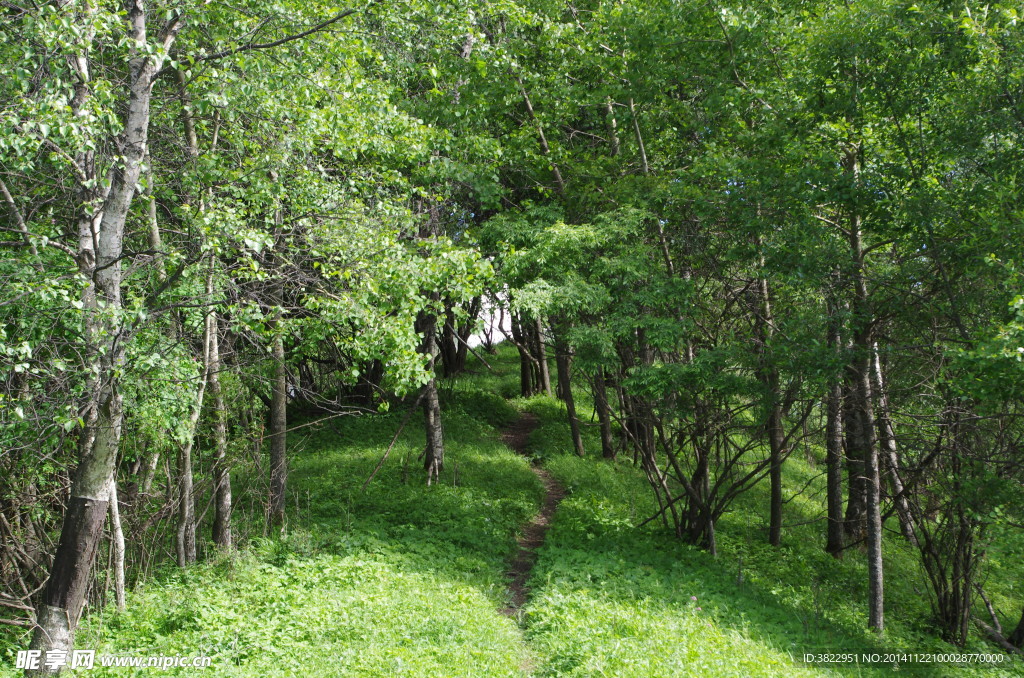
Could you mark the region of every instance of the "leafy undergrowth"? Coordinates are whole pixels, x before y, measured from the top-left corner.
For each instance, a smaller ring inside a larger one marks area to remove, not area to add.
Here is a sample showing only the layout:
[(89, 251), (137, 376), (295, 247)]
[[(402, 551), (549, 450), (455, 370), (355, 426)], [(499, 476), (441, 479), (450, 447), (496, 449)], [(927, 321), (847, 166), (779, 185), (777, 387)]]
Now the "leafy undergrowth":
[[(566, 455), (569, 439), (562, 407), (548, 398), (535, 398), (523, 404), (543, 420), (530, 443), (549, 471), (571, 492), (560, 506), (532, 577), (533, 597), (526, 609), (526, 634), (541, 662), (535, 672), (542, 676), (715, 676), (880, 675), (893, 673), (892, 666), (804, 664), (803, 653), (970, 652), (1003, 653), (977, 638), (964, 650), (943, 643), (929, 625), (929, 607), (915, 556), (895, 536), (885, 542), (887, 630), (881, 638), (865, 629), (866, 569), (863, 554), (854, 550), (838, 562), (823, 552), (822, 522), (814, 521), (824, 500), (814, 462), (794, 455), (787, 464), (787, 492), (809, 483), (809, 489), (786, 505), (788, 527), (780, 550), (766, 545), (766, 486), (743, 497), (718, 525), (719, 557), (672, 539), (660, 525), (633, 527), (656, 511), (643, 474), (625, 459), (615, 463)], [(899, 670), (915, 675), (1024, 675), (1022, 663), (1004, 656), (1002, 668), (902, 664)], [(590, 434), (587, 450), (599, 451), (599, 442)]]
[(258, 540), (239, 555), (181, 570), (168, 570), (130, 594), (128, 610), (120, 614), (109, 609), (92, 614), (78, 634), (76, 646), (114, 655), (207, 655), (213, 658), (211, 669), (93, 669), (88, 675), (321, 676), (521, 676), (531, 659), (516, 623), (495, 611), (505, 603), (504, 563), (514, 548), (516, 531), (537, 509), (543, 490), (527, 463), (498, 442), (494, 424), (503, 425), (517, 414), (501, 397), (465, 382), (446, 392), (446, 465), (439, 485), (425, 487), (418, 457), (425, 437), (415, 415), (367, 491), (360, 490), (399, 425), (402, 414), (347, 418), (290, 439), (291, 459), (289, 525), (286, 538)]
[[(887, 629), (881, 638), (865, 630), (866, 573), (863, 554), (853, 549), (839, 562), (822, 551), (820, 449), (797, 450), (786, 464), (787, 495), (805, 487), (787, 503), (783, 547), (775, 549), (766, 544), (767, 487), (762, 485), (740, 498), (718, 524), (718, 558), (674, 539), (656, 522), (637, 528), (655, 509), (645, 477), (625, 459), (614, 462), (571, 456), (564, 406), (550, 397), (519, 399), (514, 350), (504, 346), (490, 361), (496, 373), (473, 361), (468, 373), (444, 386), (447, 461), (440, 485), (425, 488), (418, 459), (425, 437), (415, 416), (366, 492), (361, 489), (401, 422), (402, 414), (349, 418), (302, 429), (290, 439), (291, 469), (287, 536), (257, 540), (237, 554), (182, 570), (168, 568), (130, 594), (128, 611), (94, 611), (79, 633), (76, 646), (120, 656), (209, 655), (211, 669), (93, 669), (87, 675), (320, 676), (612, 676), (618, 677), (883, 675), (893, 669), (851, 665), (810, 665), (801, 661), (805, 652), (959, 652), (936, 637), (917, 559), (896, 534), (885, 542)], [(540, 423), (531, 435), (530, 451), (570, 492), (557, 511), (529, 583), (532, 590), (520, 627), (496, 611), (508, 602), (504, 572), (519, 527), (537, 511), (544, 491), (526, 461), (498, 443), (497, 428), (515, 421), (519, 409), (535, 413)], [(1000, 535), (989, 550), (991, 579), (985, 585), (1000, 609), (1020, 608), (1021, 545)], [(1020, 662), (997, 668), (902, 665), (901, 672), (919, 676), (1024, 675)], [(583, 427), (592, 456), (599, 448), (595, 426)], [(963, 652), (999, 652), (975, 637)], [(587, 412), (587, 393), (577, 393), (581, 412)]]

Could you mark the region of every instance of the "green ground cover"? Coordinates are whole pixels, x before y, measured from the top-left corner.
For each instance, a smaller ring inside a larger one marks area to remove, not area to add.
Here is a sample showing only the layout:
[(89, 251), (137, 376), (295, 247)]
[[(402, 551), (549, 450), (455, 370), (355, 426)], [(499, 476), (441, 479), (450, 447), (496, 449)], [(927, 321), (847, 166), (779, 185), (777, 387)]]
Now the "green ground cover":
[[(424, 440), (418, 417), (413, 417), (368, 490), (360, 489), (400, 424), (403, 413), (343, 418), (298, 430), (290, 441), (293, 497), (286, 536), (257, 539), (237, 553), (183, 570), (168, 567), (130, 593), (128, 610), (93, 610), (78, 633), (77, 646), (115, 655), (209, 655), (211, 669), (92, 669), (87, 675), (321, 676), (708, 676), (883, 675), (893, 670), (850, 665), (828, 667), (803, 663), (804, 652), (957, 652), (935, 637), (915, 555), (895, 535), (886, 542), (887, 630), (881, 638), (864, 629), (865, 564), (856, 550), (838, 562), (822, 551), (820, 452), (812, 447), (794, 454), (786, 465), (787, 493), (808, 487), (785, 505), (787, 526), (780, 550), (765, 544), (766, 486), (746, 494), (718, 524), (718, 558), (674, 540), (656, 523), (634, 527), (655, 510), (643, 475), (625, 457), (616, 462), (571, 456), (562, 406), (551, 398), (518, 399), (515, 354), (504, 347), (490, 362), (495, 373), (474, 361), (470, 371), (444, 388), (448, 457), (441, 484), (425, 488), (417, 458)], [(523, 410), (539, 418), (528, 449), (570, 492), (559, 507), (531, 578), (532, 596), (516, 620), (498, 613), (507, 602), (504, 573), (519, 527), (538, 510), (544, 490), (526, 460), (499, 443), (499, 428), (515, 420)], [(1008, 610), (1020, 603), (1020, 566), (1015, 545), (1004, 539), (991, 549), (994, 602)], [(1024, 675), (1019, 661), (1001, 669), (940, 666), (901, 668), (912, 675)], [(587, 426), (588, 449), (599, 450), (595, 427)], [(965, 652), (993, 652), (993, 648), (976, 640)], [(582, 411), (587, 412), (587, 393), (580, 392)]]

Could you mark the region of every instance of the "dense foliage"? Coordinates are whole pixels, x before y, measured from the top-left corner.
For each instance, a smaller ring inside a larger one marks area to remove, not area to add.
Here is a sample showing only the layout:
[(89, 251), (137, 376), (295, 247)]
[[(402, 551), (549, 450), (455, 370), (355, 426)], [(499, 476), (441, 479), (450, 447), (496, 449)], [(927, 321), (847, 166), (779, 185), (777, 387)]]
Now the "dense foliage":
[[(167, 564), (222, 558), (253, 537), (285, 537), (302, 493), (288, 483), (296, 432), (349, 416), (423, 409), (425, 483), (444, 483), (464, 431), (446, 423), (447, 383), (466, 368), (473, 333), (484, 325), (486, 346), (505, 338), (518, 352), (519, 385), (501, 384), (502, 397), (558, 396), (568, 435), (545, 439), (560, 450), (632, 463), (646, 484), (644, 499), (609, 519), (659, 531), (712, 557), (736, 552), (726, 525), (735, 511), (761, 512), (769, 553), (815, 537), (838, 569), (863, 566), (862, 619), (877, 633), (886, 628), (894, 547), (926, 605), (930, 631), (961, 648), (982, 638), (1012, 655), (1024, 645), (1022, 601), (1007, 592), (1001, 563), (1020, 538), (1024, 459), (1024, 249), (1024, 32), (1014, 3), (774, 2), (755, 4), (656, 0), (501, 0), (243, 4), (62, 0), (53, 3), (7, 2), (0, 13), (0, 534), (0, 603), (12, 645), (69, 649), (83, 605), (99, 606)], [(821, 451), (818, 475), (793, 471), (800, 450)], [(457, 401), (462, 409), (501, 407), (484, 393)], [(793, 509), (813, 490), (824, 498), (809, 516)], [(588, 477), (584, 468), (560, 459), (562, 476)]]

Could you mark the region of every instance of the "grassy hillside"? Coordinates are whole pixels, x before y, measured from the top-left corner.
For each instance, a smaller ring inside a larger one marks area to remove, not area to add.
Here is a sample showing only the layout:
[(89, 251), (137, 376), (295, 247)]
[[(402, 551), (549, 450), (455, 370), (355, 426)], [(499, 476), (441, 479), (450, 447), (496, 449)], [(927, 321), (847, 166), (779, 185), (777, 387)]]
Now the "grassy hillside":
[[(441, 484), (426, 489), (417, 457), (424, 443), (420, 417), (412, 418), (383, 468), (365, 492), (361, 489), (401, 422), (402, 414), (344, 418), (318, 428), (306, 428), (290, 439), (291, 467), (287, 537), (258, 540), (236, 556), (182, 570), (170, 567), (129, 595), (127, 611), (93, 610), (78, 633), (76, 646), (116, 655), (210, 655), (211, 669), (92, 669), (87, 675), (347, 676), (515, 676), (530, 655), (516, 622), (495, 612), (505, 601), (504, 563), (514, 548), (516, 529), (536, 511), (543, 490), (525, 460), (501, 445), (494, 426), (517, 415), (500, 397), (464, 386), (447, 395), (447, 461)], [(13, 675), (12, 647), (2, 672)]]
[[(889, 675), (893, 666), (804, 663), (804, 653), (996, 653), (1003, 661), (998, 665), (901, 664), (898, 671), (919, 675), (1024, 675), (1024, 662), (1010, 658), (976, 636), (965, 649), (942, 642), (932, 626), (924, 574), (916, 554), (903, 541), (893, 518), (885, 544), (887, 630), (881, 638), (866, 628), (867, 573), (864, 553), (853, 548), (839, 561), (824, 552), (824, 451), (811, 446), (793, 453), (785, 465), (785, 529), (780, 549), (767, 545), (767, 481), (741, 497), (717, 525), (718, 557), (676, 541), (657, 523), (634, 528), (657, 510), (643, 473), (626, 459), (610, 462), (596, 458), (601, 448), (595, 425), (588, 427), (587, 450), (593, 456), (584, 460), (567, 453), (570, 446), (564, 408), (551, 399), (538, 397), (518, 404), (541, 418), (530, 449), (571, 492), (561, 505), (533, 575), (534, 597), (527, 609), (527, 639), (543, 661), (536, 674), (548, 676), (692, 676)], [(985, 585), (998, 608), (1009, 614), (1022, 608), (1020, 544), (1005, 534), (988, 549), (992, 575)], [(589, 394), (579, 391), (577, 400), (587, 403)]]
[[(958, 652), (937, 639), (928, 624), (929, 608), (914, 555), (895, 536), (886, 543), (888, 629), (881, 639), (864, 629), (865, 567), (859, 551), (837, 562), (821, 550), (823, 494), (816, 449), (793, 455), (786, 467), (787, 495), (806, 484), (808, 489), (788, 503), (783, 547), (775, 550), (765, 543), (766, 486), (750, 493), (719, 523), (718, 558), (670, 538), (656, 525), (633, 527), (655, 511), (645, 479), (625, 458), (616, 463), (570, 456), (563, 408), (551, 398), (517, 399), (515, 355), (503, 349), (492, 362), (497, 374), (479, 365), (445, 388), (447, 460), (441, 484), (426, 488), (417, 458), (424, 441), (418, 416), (413, 418), (368, 490), (361, 489), (398, 427), (403, 415), (351, 417), (302, 430), (290, 440), (292, 476), (287, 536), (255, 540), (237, 555), (183, 570), (168, 568), (130, 594), (128, 611), (93, 610), (80, 632), (76, 646), (119, 655), (211, 655), (211, 669), (93, 669), (87, 675), (322, 676), (704, 676), (883, 675), (891, 668), (807, 665), (801, 659), (804, 652)], [(538, 510), (544, 490), (526, 461), (498, 443), (499, 428), (516, 419), (520, 410), (534, 413), (541, 422), (530, 439), (530, 451), (570, 492), (560, 505), (531, 578), (532, 596), (517, 620), (498, 613), (507, 602), (504, 574), (520, 526)], [(1021, 568), (1008, 544), (993, 545), (994, 566), (1004, 586), (988, 583), (1002, 609), (1019, 609)], [(903, 667), (914, 675), (1024, 675), (1019, 661), (1001, 668)], [(589, 450), (599, 449), (594, 427), (587, 427)], [(977, 641), (965, 651), (992, 652), (992, 648)]]

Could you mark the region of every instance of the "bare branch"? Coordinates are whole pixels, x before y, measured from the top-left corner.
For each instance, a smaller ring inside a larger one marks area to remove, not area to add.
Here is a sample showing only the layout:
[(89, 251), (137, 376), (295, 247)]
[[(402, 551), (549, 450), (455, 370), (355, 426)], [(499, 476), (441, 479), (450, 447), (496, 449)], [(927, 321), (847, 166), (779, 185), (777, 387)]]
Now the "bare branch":
[(199, 57), (196, 61), (212, 61), (248, 51), (273, 48), (306, 37), (323, 29), (357, 12), (354, 8), (342, 12), (302, 32), (267, 43), (248, 43), (244, 45), (205, 56)]

